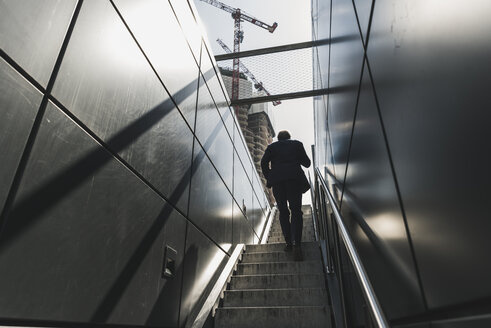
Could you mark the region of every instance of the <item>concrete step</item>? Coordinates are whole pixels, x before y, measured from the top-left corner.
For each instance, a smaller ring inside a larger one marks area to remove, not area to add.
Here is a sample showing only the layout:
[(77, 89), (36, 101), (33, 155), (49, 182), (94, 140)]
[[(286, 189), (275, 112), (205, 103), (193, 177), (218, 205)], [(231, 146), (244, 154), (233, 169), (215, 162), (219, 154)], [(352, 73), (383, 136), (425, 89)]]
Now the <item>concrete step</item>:
[[(278, 221), (274, 221), (276, 222), (273, 222), (271, 226), (272, 228), (276, 228), (281, 227), (280, 222)], [(313, 227), (313, 226), (312, 222), (306, 222), (304, 219), (303, 227)]]
[[(254, 253), (261, 252), (259, 253), (270, 252), (280, 252), (284, 251), (285, 245), (284, 241), (280, 243), (273, 243), (263, 244), (251, 245), (247, 245), (246, 248), (245, 252), (248, 253)], [(316, 242), (302, 242), (302, 248), (304, 251), (313, 250), (318, 250), (320, 245)]]
[(274, 289), (297, 288), (325, 288), (324, 274), (265, 274), (263, 275), (252, 275), (232, 276), (230, 283), (230, 290), (259, 289)]
[[(282, 237), (269, 237), (267, 241), (269, 243), (285, 243), (285, 239)], [(313, 235), (303, 235), (302, 238), (302, 240), (307, 241), (313, 241), (315, 240), (315, 236)]]
[[(275, 227), (273, 226), (271, 226), (270, 234), (272, 232), (281, 232), (282, 230), (281, 231), (281, 226), (279, 225)], [(314, 231), (314, 227), (310, 225), (306, 226), (305, 224), (302, 228), (302, 232), (304, 230), (310, 231), (310, 230)]]
[[(270, 236), (273, 233), (282, 233), (281, 227), (271, 227), (271, 230), (269, 232)], [(314, 232), (314, 227), (310, 226), (308, 227), (304, 227), (302, 228), (302, 232), (306, 231), (310, 232)]]
[(305, 307), (256, 307), (234, 308), (221, 308), (217, 309), (215, 320), (215, 328), (279, 328), (324, 328), (331, 327), (330, 320), (330, 309), (326, 306), (307, 306)]
[(284, 242), (285, 244), (285, 239), (280, 237), (271, 237), (269, 238), (268, 238), (267, 242), (270, 243), (279, 243)]
[[(311, 218), (305, 218), (304, 216), (303, 222), (303, 226), (306, 227), (313, 226), (313, 222)], [(276, 220), (272, 222), (272, 227), (280, 227), (280, 221), (278, 220)]]
[[(293, 252), (287, 252), (282, 251), (278, 252), (264, 252), (248, 253), (244, 253), (242, 259), (241, 263), (252, 263), (275, 262), (282, 262), (293, 261)], [(304, 261), (318, 261), (321, 257), (319, 249), (302, 249), (303, 257)]]
[[(282, 231), (281, 226), (277, 225), (279, 226), (272, 226), (270, 230), (270, 234), (273, 233), (281, 233)], [(302, 231), (314, 231), (313, 226), (303, 226)]]
[[(283, 235), (282, 231), (274, 231), (276, 232), (271, 232), (268, 236), (268, 238), (272, 238), (283, 237)], [(304, 231), (306, 230), (302, 231), (302, 237), (305, 236), (313, 236), (315, 235), (314, 231)]]
[[(277, 235), (275, 236), (269, 236), (267, 240), (269, 244), (270, 243), (285, 243), (285, 240), (283, 236), (281, 235)], [(302, 235), (302, 241), (314, 241), (315, 239), (315, 234), (311, 233), (305, 233), (303, 234)]]
[[(277, 227), (279, 228), (274, 228), (270, 230), (270, 234), (273, 233), (281, 233), (282, 231), (281, 227)], [(310, 231), (308, 232), (312, 231), (312, 232), (314, 231), (313, 227), (303, 227), (302, 231)]]
[(239, 264), (236, 273), (237, 276), (242, 275), (250, 275), (273, 274), (292, 274), (313, 273), (317, 273), (319, 274), (323, 273), (322, 261), (318, 260), (318, 261), (287, 262), (277, 262), (257, 263)]
[[(304, 212), (303, 217), (303, 219), (304, 223), (309, 222), (311, 223), (313, 220), (313, 218), (311, 214), (305, 214)], [(275, 224), (275, 223), (279, 224), (280, 220), (279, 221), (279, 217), (278, 217), (274, 219), (273, 223)]]
[(300, 289), (272, 289), (250, 290), (246, 290), (224, 291), (223, 307), (243, 307), (276, 306), (328, 306), (328, 298), (327, 291), (322, 288), (304, 288)]
[[(279, 236), (283, 236), (283, 231), (280, 229), (276, 230), (272, 230), (269, 232), (269, 236), (272, 237)], [(302, 230), (302, 234), (310, 233), (314, 233), (314, 228), (303, 228)]]

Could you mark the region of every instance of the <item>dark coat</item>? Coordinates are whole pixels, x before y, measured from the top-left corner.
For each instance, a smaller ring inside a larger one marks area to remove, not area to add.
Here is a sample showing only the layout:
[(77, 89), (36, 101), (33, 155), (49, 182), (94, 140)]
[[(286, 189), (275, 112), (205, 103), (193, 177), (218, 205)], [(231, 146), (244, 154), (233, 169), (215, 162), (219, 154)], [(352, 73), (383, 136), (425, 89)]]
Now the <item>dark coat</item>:
[[(300, 165), (308, 168), (312, 163), (307, 155), (302, 143), (300, 141), (287, 139), (275, 142), (269, 145), (266, 149), (261, 161), (262, 172), (267, 181), (267, 186), (270, 187), (282, 181), (291, 180), (301, 181), (305, 179), (305, 175)], [(271, 162), (271, 168), (268, 166)]]

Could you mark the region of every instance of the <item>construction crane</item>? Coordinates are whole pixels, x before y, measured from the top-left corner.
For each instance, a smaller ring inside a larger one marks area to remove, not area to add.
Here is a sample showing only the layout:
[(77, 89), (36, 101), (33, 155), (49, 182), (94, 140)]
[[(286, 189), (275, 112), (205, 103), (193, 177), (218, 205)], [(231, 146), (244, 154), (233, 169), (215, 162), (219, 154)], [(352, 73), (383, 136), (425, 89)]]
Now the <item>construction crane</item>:
[[(247, 14), (241, 12), (241, 9), (232, 7), (221, 2), (216, 0), (200, 0), (214, 6), (227, 12), (231, 13), (232, 17), (234, 20), (234, 48), (233, 52), (237, 54), (240, 50), (240, 45), (244, 38), (244, 34), (241, 28), (241, 22), (246, 21), (251, 23), (257, 26), (267, 30), (271, 33), (273, 33), (278, 25), (276, 22), (271, 25), (269, 25)], [(239, 59), (234, 57), (233, 61), (232, 84), (232, 100), (238, 99), (239, 93), (239, 76), (240, 72), (239, 67)]]
[[(266, 89), (263, 85), (263, 83), (257, 80), (255, 77), (249, 70), (242, 62), (239, 62), (239, 66), (243, 73), (247, 76), (253, 81), (255, 89), (259, 91), (263, 91), (269, 96), (271, 95)], [(220, 39), (216, 39), (217, 43), (223, 48), (226, 53), (232, 53), (231, 49)], [(274, 106), (281, 104), (281, 102), (279, 101), (274, 101), (272, 102)]]

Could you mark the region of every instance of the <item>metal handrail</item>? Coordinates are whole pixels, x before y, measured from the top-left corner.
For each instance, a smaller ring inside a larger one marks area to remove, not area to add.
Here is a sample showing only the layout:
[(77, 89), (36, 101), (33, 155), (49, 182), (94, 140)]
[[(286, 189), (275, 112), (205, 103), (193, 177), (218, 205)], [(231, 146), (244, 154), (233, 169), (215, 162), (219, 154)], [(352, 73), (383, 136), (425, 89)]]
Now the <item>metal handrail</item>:
[(341, 233), (341, 236), (345, 245), (350, 258), (355, 269), (356, 275), (360, 282), (364, 296), (368, 303), (374, 319), (379, 327), (384, 328), (390, 327), (386, 318), (382, 310), (379, 302), (376, 296), (367, 274), (352, 240), (345, 226), (333, 197), (317, 166), (315, 169), (315, 175), (325, 193), (328, 197), (328, 201), (331, 206), (334, 216)]
[(266, 244), (269, 236), (270, 230), (276, 214), (277, 210), (276, 204), (275, 206), (271, 207), (267, 216), (267, 218), (262, 231), (261, 236), (259, 239), (259, 244)]

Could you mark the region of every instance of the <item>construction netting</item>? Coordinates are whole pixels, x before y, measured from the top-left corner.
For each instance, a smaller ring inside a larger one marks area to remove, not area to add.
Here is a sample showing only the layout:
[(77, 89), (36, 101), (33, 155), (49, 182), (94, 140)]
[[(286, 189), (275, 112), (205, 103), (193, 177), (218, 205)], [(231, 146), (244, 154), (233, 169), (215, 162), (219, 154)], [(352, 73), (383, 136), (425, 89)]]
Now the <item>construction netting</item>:
[[(240, 70), (239, 87), (239, 100), (260, 97), (270, 95), (277, 95), (294, 93), (313, 90), (312, 52), (312, 48), (308, 48), (298, 49), (272, 53), (239, 58), (241, 66)], [(233, 59), (226, 60), (218, 60), (217, 63), (220, 69), (227, 91), (231, 96), (232, 81)]]

